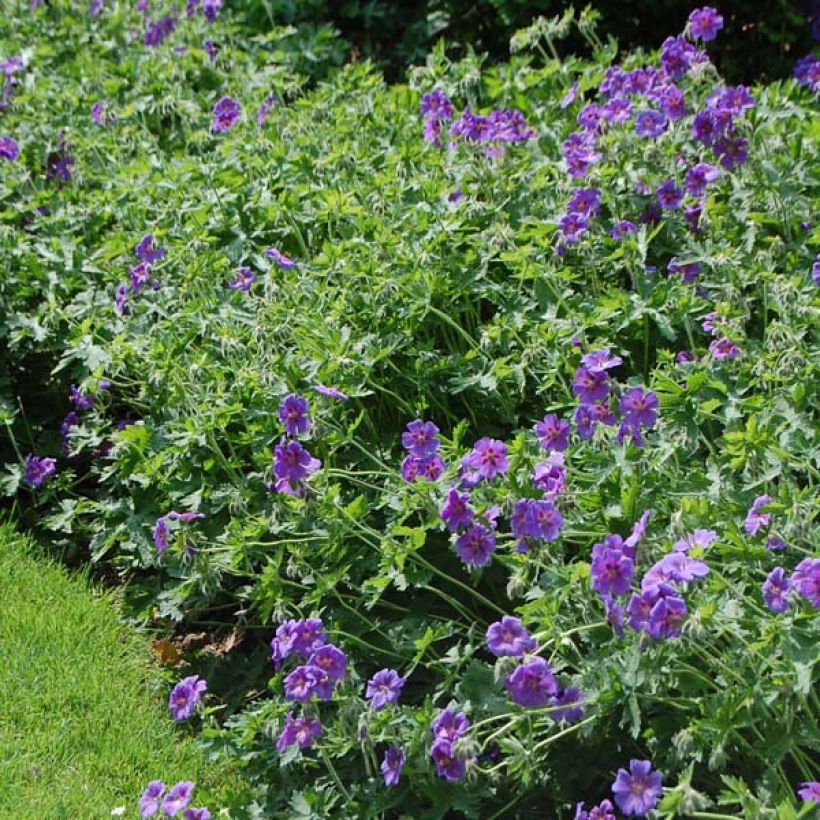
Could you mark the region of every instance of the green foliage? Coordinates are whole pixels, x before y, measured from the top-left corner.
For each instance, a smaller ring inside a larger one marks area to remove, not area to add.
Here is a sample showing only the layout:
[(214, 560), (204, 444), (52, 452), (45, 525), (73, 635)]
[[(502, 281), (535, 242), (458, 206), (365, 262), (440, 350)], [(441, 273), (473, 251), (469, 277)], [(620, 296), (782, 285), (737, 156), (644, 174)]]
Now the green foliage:
[[(615, 772), (633, 757), (651, 757), (668, 787), (661, 816), (737, 809), (751, 818), (789, 816), (799, 781), (817, 779), (816, 615), (804, 601), (779, 617), (764, 609), (759, 588), (775, 565), (791, 570), (817, 547), (817, 291), (810, 274), (820, 235), (810, 223), (818, 188), (818, 126), (811, 100), (790, 81), (754, 89), (756, 106), (736, 127), (749, 142), (749, 161), (711, 186), (699, 233), (674, 213), (617, 244), (607, 233), (613, 221), (639, 218), (650, 201), (635, 185), (656, 186), (705, 155), (682, 122), (651, 143), (627, 127), (607, 130), (589, 183), (601, 189), (603, 214), (579, 244), (557, 255), (557, 223), (573, 188), (559, 155), (581, 105), (560, 106), (573, 80), (591, 97), (617, 49), (596, 45), (592, 61), (548, 59), (551, 28), (520, 34), (511, 62), (486, 69), (476, 54), (452, 63), (439, 46), (405, 86), (389, 86), (368, 63), (333, 71), (339, 44), (325, 29), (279, 28), (248, 38), (240, 14), (208, 26), (198, 17), (182, 21), (170, 42), (151, 50), (129, 39), (140, 17), (123, 3), (91, 23), (78, 3), (18, 15), (0, 30), (0, 54), (28, 43), (26, 71), (2, 127), (21, 143), (21, 160), (3, 167), (0, 302), (5, 417), (17, 450), (57, 454), (68, 383), (76, 382), (97, 400), (70, 434), (71, 458), (60, 458), (58, 477), (36, 492), (20, 484), (21, 465), (11, 464), (2, 486), (25, 517), (73, 555), (104, 563), (128, 585), (130, 614), (174, 626), (244, 631), (242, 650), (202, 670), (227, 707), (204, 733), (215, 759), (237, 761), (255, 787), (251, 816), (350, 817), (409, 812), (415, 817), (571, 816), (575, 802), (607, 797)], [(616, 382), (655, 390), (662, 407), (643, 449), (618, 445), (611, 427), (570, 445), (562, 538), (527, 554), (516, 553), (507, 520), (514, 501), (532, 493), (528, 476), (540, 455), (530, 428), (548, 411), (570, 418), (578, 403), (570, 385), (580, 359), (576, 338), (586, 351), (607, 346), (624, 358)], [(614, 636), (590, 581), (590, 549), (608, 533), (627, 534), (645, 508), (654, 513), (637, 559), (640, 574), (696, 527), (720, 536), (704, 556), (712, 572), (685, 592), (689, 614), (680, 638), (645, 645), (635, 632)], [(266, 647), (280, 620), (318, 614), (350, 659), (349, 677), (332, 702), (318, 707), (325, 729), (317, 748), (301, 754), (274, 749), (288, 705)], [(481, 435), (507, 440), (513, 465), (505, 479), (475, 491), (480, 508), (502, 507), (498, 550), (490, 567), (471, 574), (454, 555), (438, 513), (461, 458)], [(586, 717), (570, 727), (512, 705), (483, 644), (487, 625), (514, 613), (539, 637), (539, 649), (561, 678), (584, 691)], [(437, 149), (423, 142), (418, 97), (436, 87), (475, 111), (517, 107), (539, 137), (489, 158), (476, 144)], [(272, 452), (282, 433), (277, 405), (291, 391), (310, 394), (314, 421), (307, 447), (323, 462), (304, 499), (270, 494)], [(429, 757), (430, 719), (451, 701), (470, 713), (478, 762), (463, 785), (437, 779)], [(402, 481), (400, 432), (417, 415), (439, 424), (448, 472), (438, 483)], [(149, 231), (168, 252), (151, 270), (160, 287), (131, 295), (126, 316), (114, 315), (114, 292), (136, 262), (133, 247)], [(399, 708), (374, 713), (363, 705), (364, 681), (387, 665), (409, 677)], [(773, 553), (741, 529), (747, 508), (763, 492), (787, 552)], [(724, 362), (712, 357), (700, 322), (717, 309), (743, 355)], [(173, 529), (169, 551), (159, 556), (150, 537), (155, 521), (172, 510), (201, 510), (207, 519)], [(59, 187), (42, 174), (61, 128), (76, 164), (73, 181)], [(401, 786), (385, 790), (377, 766), (387, 742), (408, 750)], [(690, 111), (701, 110), (720, 79), (710, 66), (682, 82)], [(210, 132), (212, 106), (224, 94), (241, 101), (244, 116), (227, 135)], [(671, 258), (702, 265), (695, 286), (665, 272)], [(227, 288), (240, 264), (260, 275), (249, 294)], [(291, 271), (272, 266), (262, 252), (274, 245), (298, 263)], [(270, 93), (281, 99), (261, 129), (252, 115)], [(308, 392), (316, 384), (333, 385), (351, 397), (339, 403)], [(117, 120), (99, 128), (88, 112), (100, 100)], [(208, 35), (220, 51), (212, 65), (199, 44)], [(686, 366), (674, 359), (684, 347), (697, 358)]]

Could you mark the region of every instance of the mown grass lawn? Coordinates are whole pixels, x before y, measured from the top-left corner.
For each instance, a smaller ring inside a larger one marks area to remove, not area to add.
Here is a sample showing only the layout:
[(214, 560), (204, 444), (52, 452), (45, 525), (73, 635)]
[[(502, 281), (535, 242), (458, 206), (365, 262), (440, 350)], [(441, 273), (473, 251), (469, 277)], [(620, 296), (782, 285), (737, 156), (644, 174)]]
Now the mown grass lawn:
[(137, 817), (137, 799), (149, 780), (160, 778), (170, 785), (182, 779), (197, 781), (193, 804), (218, 808), (220, 795), (230, 786), (213, 771), (207, 771), (194, 739), (182, 736), (165, 709), (165, 689), (158, 671), (150, 668), (147, 637), (121, 627), (111, 597), (93, 591), (85, 578), (68, 575), (63, 569), (38, 554), (31, 542), (6, 527), (0, 527), (0, 768), (0, 818), (83, 818), (108, 817), (114, 807), (126, 806), (126, 817)]

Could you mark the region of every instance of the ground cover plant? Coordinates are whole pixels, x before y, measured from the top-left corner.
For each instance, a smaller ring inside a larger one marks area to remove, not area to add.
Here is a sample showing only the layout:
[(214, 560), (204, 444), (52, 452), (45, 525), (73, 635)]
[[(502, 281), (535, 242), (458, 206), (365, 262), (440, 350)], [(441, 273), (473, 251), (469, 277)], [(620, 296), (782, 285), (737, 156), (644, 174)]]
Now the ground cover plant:
[[(251, 802), (227, 806), (236, 816), (593, 817), (809, 817), (817, 787), (817, 397), (817, 59), (803, 57), (792, 80), (752, 89), (725, 85), (707, 57), (723, 21), (713, 9), (698, 10), (653, 53), (636, 52), (619, 65), (584, 13), (539, 22), (515, 35), (510, 63), (487, 68), (477, 54), (453, 64), (439, 47), (403, 86), (389, 86), (369, 64), (338, 65), (337, 41), (328, 29), (278, 27), (250, 38), (226, 4), (191, 2), (184, 10), (154, 2), (21, 6), (0, 37), (5, 76), (1, 328), (8, 466), (1, 485), (20, 521), (43, 529), (75, 562), (87, 560), (126, 586), (128, 614), (165, 632), (170, 663), (180, 651), (194, 666), (172, 669), (168, 720), (199, 728), (214, 760), (239, 764), (254, 789)], [(595, 58), (555, 60), (555, 42), (575, 29)], [(156, 785), (143, 795), (143, 815), (167, 797)]]
[(39, 551), (5, 525), (0, 530), (0, 592), (4, 604), (0, 610), (0, 690), (3, 706), (0, 716), (0, 746), (4, 763), (0, 777), (0, 812), (6, 817), (108, 817), (112, 810), (132, 805), (134, 793), (142, 790), (147, 773), (173, 781), (198, 779), (195, 801), (218, 803), (239, 786), (226, 771), (206, 766), (193, 738), (180, 739), (163, 716), (163, 676), (145, 671), (143, 642), (120, 627), (111, 601), (93, 594), (81, 578), (67, 578), (61, 567), (43, 562)]

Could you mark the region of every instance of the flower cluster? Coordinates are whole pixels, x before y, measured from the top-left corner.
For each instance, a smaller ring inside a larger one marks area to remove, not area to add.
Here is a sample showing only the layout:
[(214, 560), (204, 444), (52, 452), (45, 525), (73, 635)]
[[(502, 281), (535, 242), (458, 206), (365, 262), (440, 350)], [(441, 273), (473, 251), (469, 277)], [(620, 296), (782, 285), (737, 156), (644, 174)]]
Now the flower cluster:
[(290, 393), (279, 407), (278, 418), (283, 423), (285, 434), (275, 448), (273, 469), (275, 481), (271, 487), (277, 493), (300, 497), (305, 493), (308, 479), (321, 468), (321, 461), (313, 457), (309, 452), (295, 437), (307, 433), (310, 428), (309, 404), (307, 399)]
[(139, 810), (141, 818), (148, 818), (157, 815), (161, 811), (165, 817), (175, 817), (179, 815), (186, 820), (210, 820), (212, 816), (208, 808), (188, 808), (196, 785), (190, 781), (181, 781), (169, 789), (162, 781), (156, 780), (149, 783), (139, 800)]
[(805, 86), (815, 94), (820, 94), (820, 58), (814, 55), (807, 55), (798, 61), (794, 70), (794, 75), (799, 85)]
[(115, 301), (114, 308), (117, 315), (122, 316), (126, 313), (129, 294), (138, 295), (144, 286), (150, 285), (155, 290), (159, 288), (159, 284), (152, 276), (152, 267), (154, 263), (163, 259), (166, 253), (165, 249), (155, 245), (155, 237), (149, 233), (142, 237), (135, 247), (134, 251), (139, 262), (129, 270), (129, 281), (118, 285), (115, 294)]
[(440, 444), (438, 437), (439, 430), (433, 422), (416, 420), (407, 424), (406, 432), (402, 434), (402, 446), (408, 454), (403, 461), (401, 467), (401, 474), (405, 481), (413, 482), (420, 478), (424, 478), (430, 481), (436, 481), (442, 474), (445, 467), (444, 463), (437, 454)]
[(24, 467), (23, 481), (31, 487), (36, 488), (41, 487), (46, 480), (56, 474), (56, 460), (51, 457), (40, 457), (30, 454), (25, 458)]
[[(522, 112), (515, 110), (496, 110), (485, 116), (474, 114), (469, 107), (450, 125), (449, 133), (451, 150), (455, 148), (455, 140), (460, 139), (468, 143), (477, 143), (485, 146), (485, 153), (489, 156), (500, 156), (504, 144), (515, 144), (528, 141), (536, 137), (536, 132), (528, 127)], [(442, 128), (455, 117), (455, 110), (451, 101), (441, 90), (435, 90), (423, 96), (421, 103), (421, 114), (424, 119), (424, 140), (440, 148)]]
[(784, 568), (778, 567), (769, 573), (762, 587), (762, 594), (764, 603), (769, 610), (778, 614), (786, 612), (791, 606), (792, 597), (798, 596), (804, 599), (815, 609), (820, 609), (820, 559), (808, 557), (804, 559), (797, 565), (790, 578), (787, 578)]
[(455, 712), (448, 707), (439, 713), (431, 726), (433, 741), (430, 752), (438, 775), (449, 782), (458, 782), (462, 780), (466, 773), (467, 764), (476, 760), (470, 752), (464, 753), (458, 747), (458, 741), (466, 736), (471, 723), (463, 712)]

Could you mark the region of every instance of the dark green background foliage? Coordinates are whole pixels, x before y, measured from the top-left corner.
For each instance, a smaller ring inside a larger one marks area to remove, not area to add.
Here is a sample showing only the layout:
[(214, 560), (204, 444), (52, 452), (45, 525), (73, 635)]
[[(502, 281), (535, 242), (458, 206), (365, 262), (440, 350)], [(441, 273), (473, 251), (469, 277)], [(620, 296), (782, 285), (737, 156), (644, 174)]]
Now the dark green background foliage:
[[(527, 26), (537, 14), (549, 17), (562, 14), (570, 4), (550, 0), (230, 0), (236, 9), (244, 11), (255, 25), (263, 27), (272, 19), (295, 21), (331, 21), (360, 56), (373, 59), (391, 78), (402, 77), (408, 64), (421, 62), (438, 38), (444, 38), (452, 56), (463, 56), (469, 48), (489, 53), (494, 60), (509, 58), (509, 40), (515, 30)], [(716, 4), (724, 15), (726, 27), (714, 51), (714, 60), (729, 82), (765, 81), (789, 76), (796, 58), (809, 52), (815, 44), (810, 29), (811, 16), (820, 17), (820, 7), (815, 0), (736, 0)], [(600, 15), (599, 36), (613, 36), (625, 52), (638, 47), (655, 49), (663, 38), (681, 31), (691, 10), (698, 5), (688, 0), (596, 0), (590, 4)], [(583, 51), (587, 46), (580, 36), (572, 36), (563, 47), (562, 54)]]
[[(22, 523), (37, 528), (75, 560), (92, 562), (126, 585), (128, 613), (168, 631), (240, 632), (241, 643), (222, 660), (191, 658), (209, 682), (211, 710), (202, 731), (216, 759), (234, 759), (253, 784), (256, 806), (232, 807), (238, 817), (366, 817), (407, 811), (414, 817), (569, 817), (576, 802), (606, 797), (616, 771), (632, 757), (650, 757), (666, 778), (662, 817), (728, 812), (760, 820), (797, 818), (796, 784), (817, 777), (817, 616), (804, 601), (780, 617), (762, 607), (760, 585), (778, 563), (789, 571), (816, 548), (817, 482), (818, 296), (809, 271), (820, 247), (817, 103), (791, 80), (754, 87), (755, 107), (736, 127), (749, 142), (750, 161), (710, 186), (702, 233), (691, 234), (677, 213), (617, 244), (606, 231), (614, 219), (638, 219), (648, 200), (634, 184), (656, 185), (703, 156), (683, 122), (649, 145), (630, 128), (612, 128), (599, 139), (605, 158), (589, 180), (602, 191), (602, 216), (577, 248), (556, 255), (556, 226), (573, 187), (559, 156), (581, 104), (559, 107), (574, 80), (591, 97), (617, 52), (611, 44), (557, 62), (528, 47), (488, 69), (475, 54), (452, 61), (440, 45), (397, 86), (364, 62), (339, 68), (345, 46), (328, 27), (286, 18), (278, 5), (225, 13), (217, 24), (183, 20), (170, 42), (152, 51), (131, 39), (139, 21), (129, 2), (89, 23), (86, 3), (63, 3), (31, 14), (23, 2), (0, 25), (0, 56), (25, 52), (27, 69), (1, 128), (20, 142), (21, 158), (0, 176), (0, 352), (2, 413), (20, 450), (57, 455), (71, 381), (96, 395), (54, 480), (37, 493), (23, 486), (10, 436), (2, 440), (7, 467), (0, 484)], [(660, 417), (643, 450), (615, 445), (611, 429), (570, 447), (563, 537), (528, 556), (514, 552), (506, 519), (539, 456), (531, 427), (546, 411), (570, 416), (577, 403), (569, 387), (580, 356), (573, 337), (587, 349), (608, 346), (625, 360), (614, 374), (620, 386), (644, 384), (661, 398)], [(615, 639), (590, 584), (590, 550), (608, 533), (626, 534), (644, 509), (655, 511), (638, 558), (641, 573), (694, 528), (714, 529), (720, 537), (705, 555), (712, 574), (685, 592), (690, 614), (682, 637), (642, 649), (634, 631)], [(279, 621), (321, 614), (331, 639), (350, 655), (350, 673), (339, 694), (320, 707), (325, 730), (317, 751), (279, 756), (274, 743), (289, 707), (266, 647)], [(511, 448), (511, 474), (478, 494), (505, 509), (498, 550), (489, 568), (472, 574), (456, 559), (437, 513), (460, 459), (481, 435), (503, 437)], [(569, 728), (511, 704), (484, 645), (484, 630), (503, 612), (522, 617), (562, 679), (584, 689), (586, 721)], [(441, 151), (423, 142), (419, 97), (435, 87), (450, 94), (460, 109), (520, 108), (538, 138), (491, 159), (473, 145)], [(322, 382), (349, 393), (349, 403), (312, 399), (314, 426), (307, 446), (324, 463), (303, 500), (269, 494), (272, 449), (282, 432), (275, 412), (284, 395)], [(462, 786), (436, 778), (429, 757), (431, 716), (451, 701), (470, 712), (480, 764)], [(439, 485), (401, 481), (399, 433), (417, 414), (440, 425), (449, 473)], [(168, 252), (153, 271), (161, 286), (132, 298), (129, 316), (114, 316), (113, 292), (135, 262), (133, 247), (149, 231)], [(388, 664), (409, 676), (400, 707), (373, 715), (363, 705), (364, 680)], [(775, 555), (741, 529), (749, 503), (765, 491), (787, 551)], [(723, 364), (710, 358), (700, 323), (712, 309), (723, 314), (744, 355)], [(170, 509), (199, 509), (208, 518), (176, 533), (165, 557), (155, 553), (151, 528)], [(76, 162), (74, 179), (62, 188), (44, 179), (44, 163), (62, 128)], [(405, 745), (409, 759), (400, 788), (386, 790), (373, 766), (392, 739)], [(225, 93), (241, 101), (244, 117), (227, 135), (209, 132), (213, 103)], [(721, 78), (711, 67), (682, 82), (692, 110), (702, 106)], [(696, 288), (664, 272), (671, 257), (703, 266)], [(248, 295), (226, 288), (239, 264), (251, 266), (260, 278)], [(281, 99), (262, 130), (252, 114), (269, 93)], [(297, 261), (283, 272), (262, 255), (273, 244)], [(99, 128), (88, 111), (103, 100), (117, 121)], [(200, 45), (209, 36), (220, 55), (211, 65)], [(657, 59), (654, 54), (626, 56), (627, 69)], [(684, 347), (698, 358), (685, 368), (674, 361)], [(109, 458), (94, 457), (105, 441), (114, 445)]]

